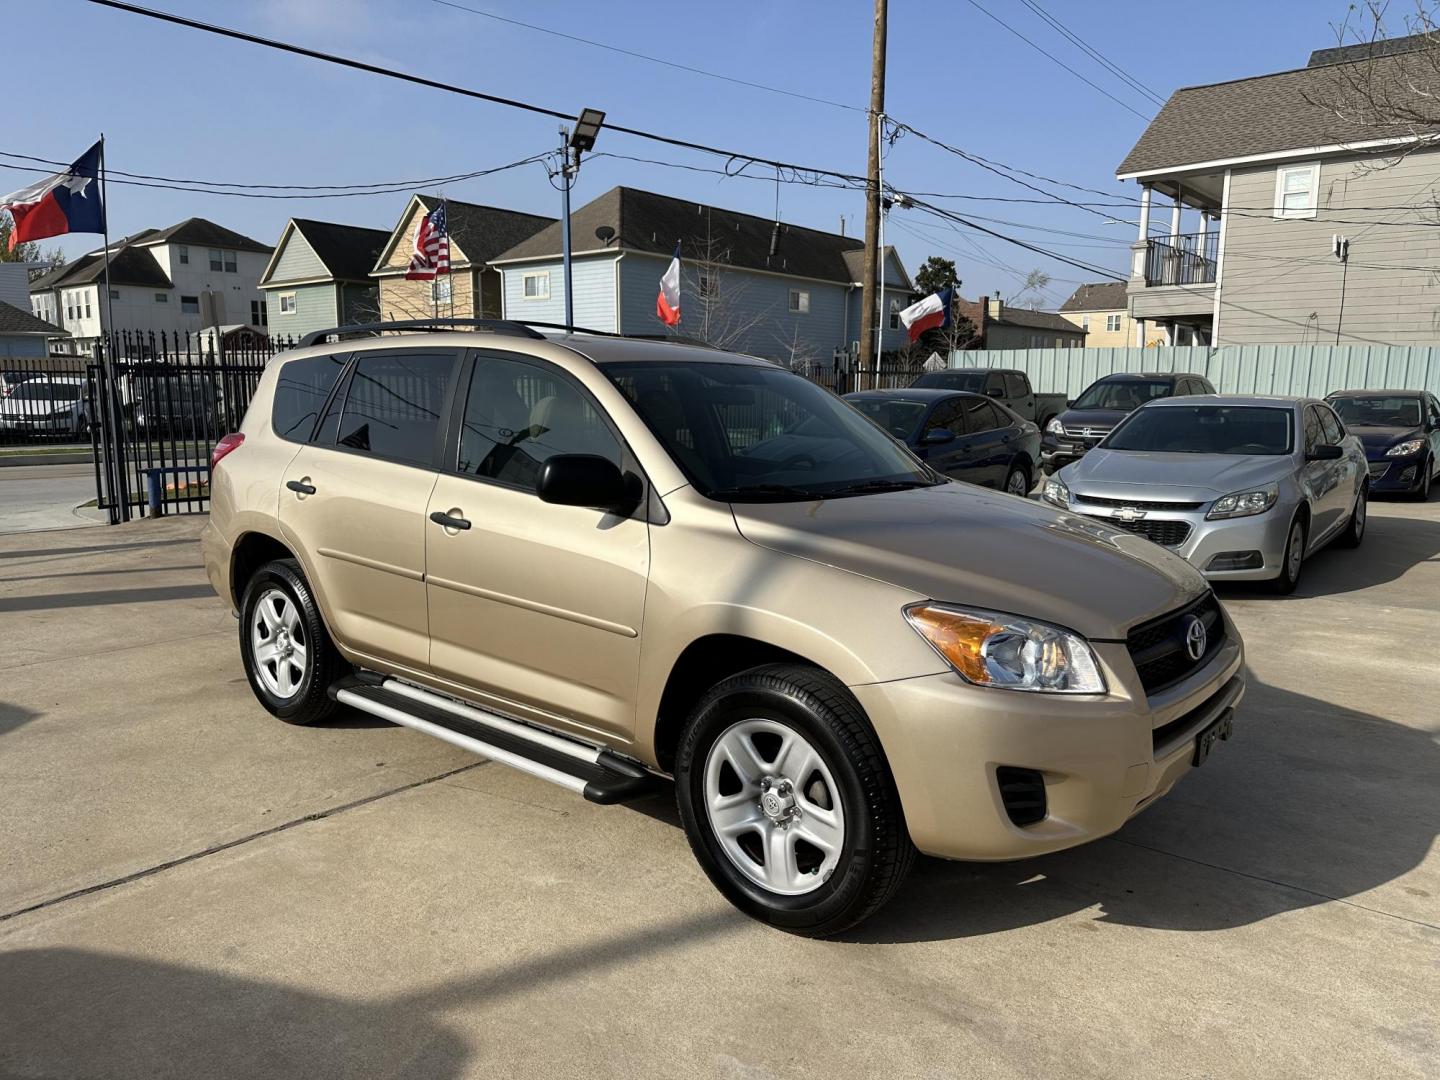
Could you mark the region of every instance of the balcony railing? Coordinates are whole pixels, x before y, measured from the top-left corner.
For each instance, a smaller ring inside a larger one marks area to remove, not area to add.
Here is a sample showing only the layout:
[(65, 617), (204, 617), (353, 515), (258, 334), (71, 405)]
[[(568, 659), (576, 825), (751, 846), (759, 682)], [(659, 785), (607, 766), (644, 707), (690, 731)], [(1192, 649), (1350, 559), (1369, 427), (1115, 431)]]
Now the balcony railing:
[(1218, 232), (1149, 238), (1147, 245), (1145, 269), (1146, 286), (1213, 284), (1217, 277)]

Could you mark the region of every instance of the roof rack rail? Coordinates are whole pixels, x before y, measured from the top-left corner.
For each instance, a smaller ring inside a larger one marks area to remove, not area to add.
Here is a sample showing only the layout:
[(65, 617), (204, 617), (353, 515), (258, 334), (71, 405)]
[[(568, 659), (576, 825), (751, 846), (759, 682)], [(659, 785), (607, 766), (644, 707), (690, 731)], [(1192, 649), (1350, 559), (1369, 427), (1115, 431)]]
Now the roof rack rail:
[(315, 331), (303, 336), (297, 347), (302, 348), (324, 342), (333, 337), (338, 340), (344, 336), (377, 335), (390, 331), (449, 330), (464, 327), (498, 334), (535, 339), (543, 339), (544, 335), (519, 322), (499, 319), (451, 318), (424, 320), (383, 321), (372, 323), (349, 324)]

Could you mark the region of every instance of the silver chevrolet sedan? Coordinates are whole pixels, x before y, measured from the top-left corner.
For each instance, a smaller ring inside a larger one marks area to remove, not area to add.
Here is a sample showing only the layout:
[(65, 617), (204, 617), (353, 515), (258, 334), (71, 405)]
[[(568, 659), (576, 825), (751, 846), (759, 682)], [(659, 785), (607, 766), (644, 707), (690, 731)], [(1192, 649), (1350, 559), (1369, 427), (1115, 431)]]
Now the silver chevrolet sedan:
[(1304, 559), (1334, 539), (1346, 547), (1359, 546), (1365, 529), (1368, 473), (1364, 448), (1326, 403), (1315, 399), (1224, 395), (1155, 400), (1132, 413), (1095, 449), (1045, 483), (1044, 501), (1148, 538), (1180, 554), (1212, 580), (1269, 580), (1278, 592), (1291, 593), (1298, 583)]

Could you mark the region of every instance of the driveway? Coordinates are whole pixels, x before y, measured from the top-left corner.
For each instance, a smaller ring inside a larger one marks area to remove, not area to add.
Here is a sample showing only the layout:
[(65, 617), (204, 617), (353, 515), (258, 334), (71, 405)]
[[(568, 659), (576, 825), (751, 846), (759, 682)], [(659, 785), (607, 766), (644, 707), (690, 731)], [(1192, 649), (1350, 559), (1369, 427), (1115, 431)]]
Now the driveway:
[(844, 941), (812, 942), (766, 929), (731, 912), (694, 863), (666, 794), (629, 807), (600, 807), (417, 734), (352, 715), (319, 729), (289, 728), (254, 704), (237, 660), (235, 623), (206, 587), (193, 540), (200, 522), (184, 518), (0, 540), (0, 1076), (61, 1077), (852, 1077), (1440, 1076), (1440, 719), (1434, 612), (1440, 608), (1440, 505), (1375, 504), (1365, 548), (1318, 555), (1296, 598), (1239, 589), (1222, 594), (1249, 642), (1253, 681), (1233, 738), (1173, 793), (1112, 837), (1075, 851), (1008, 866), (923, 861), (894, 904)]
[(12, 466), (0, 463), (0, 534), (70, 528), (104, 522), (104, 513), (90, 509), (77, 509), (84, 503), (96, 498), (95, 468), (92, 463)]

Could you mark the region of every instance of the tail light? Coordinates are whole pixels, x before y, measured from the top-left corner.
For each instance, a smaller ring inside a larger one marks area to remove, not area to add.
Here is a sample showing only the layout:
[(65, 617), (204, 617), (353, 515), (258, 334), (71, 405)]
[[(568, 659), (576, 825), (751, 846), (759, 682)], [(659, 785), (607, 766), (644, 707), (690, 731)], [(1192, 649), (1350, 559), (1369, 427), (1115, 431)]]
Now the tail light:
[(243, 433), (231, 433), (223, 436), (217, 441), (211, 453), (210, 462), (212, 470), (225, 457), (243, 444), (245, 437)]

